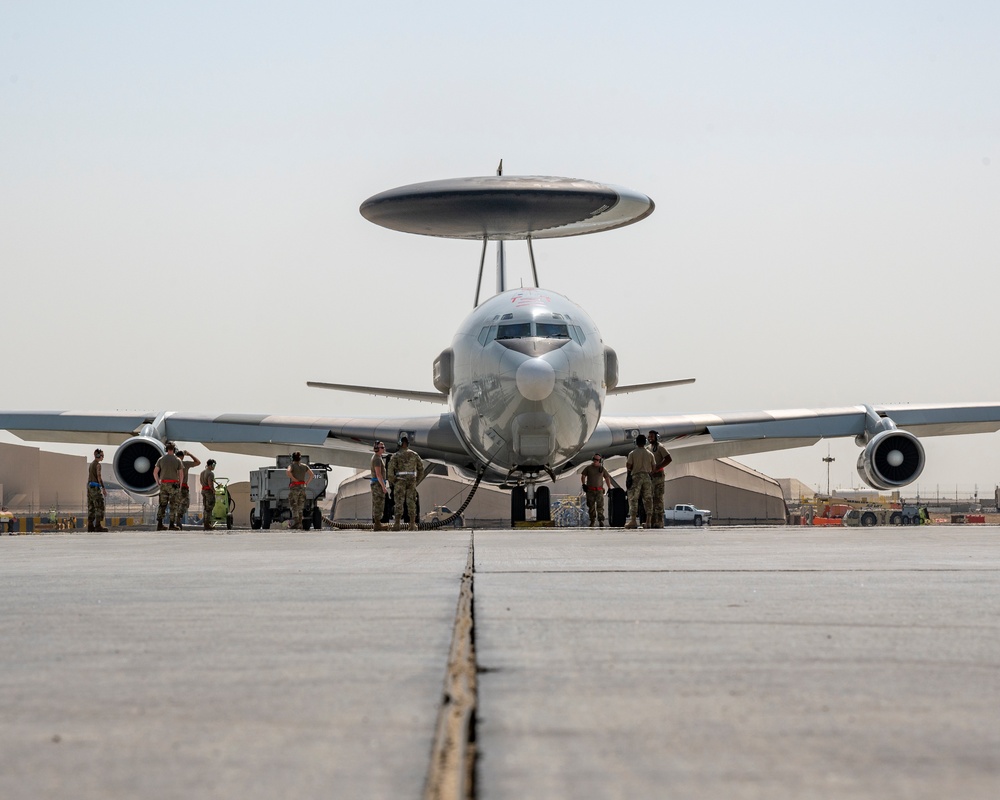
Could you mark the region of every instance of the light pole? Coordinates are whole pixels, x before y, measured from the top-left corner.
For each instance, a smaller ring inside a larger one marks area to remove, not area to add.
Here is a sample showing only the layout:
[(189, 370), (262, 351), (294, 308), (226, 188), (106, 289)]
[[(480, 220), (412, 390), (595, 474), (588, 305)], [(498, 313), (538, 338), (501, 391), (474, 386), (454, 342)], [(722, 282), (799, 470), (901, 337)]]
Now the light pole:
[(836, 459), (829, 455), (829, 448), (828, 451), (828, 455), (821, 460), (826, 463), (827, 467), (827, 497), (830, 498), (830, 464), (836, 460)]

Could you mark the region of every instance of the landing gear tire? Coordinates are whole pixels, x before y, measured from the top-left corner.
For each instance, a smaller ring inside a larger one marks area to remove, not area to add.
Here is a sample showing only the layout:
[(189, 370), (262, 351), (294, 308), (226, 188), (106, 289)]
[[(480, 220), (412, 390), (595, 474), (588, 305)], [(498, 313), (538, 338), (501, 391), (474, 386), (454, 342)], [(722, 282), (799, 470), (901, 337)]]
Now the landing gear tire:
[(542, 522), (551, 522), (551, 513), (550, 490), (548, 486), (540, 486), (535, 488), (536, 516), (536, 520)]
[(618, 486), (614, 486), (610, 491), (607, 499), (608, 503), (608, 514), (609, 526), (617, 528), (622, 527), (626, 524), (629, 511), (627, 493)]
[(511, 522), (513, 527), (519, 522), (524, 522), (526, 519), (526, 491), (524, 486), (515, 486), (511, 492)]

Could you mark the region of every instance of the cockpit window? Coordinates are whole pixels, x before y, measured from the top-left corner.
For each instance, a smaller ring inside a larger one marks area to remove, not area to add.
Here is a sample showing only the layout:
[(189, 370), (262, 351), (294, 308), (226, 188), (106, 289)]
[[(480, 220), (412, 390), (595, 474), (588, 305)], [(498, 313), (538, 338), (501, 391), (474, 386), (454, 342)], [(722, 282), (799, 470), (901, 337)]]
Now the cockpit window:
[(557, 339), (566, 339), (570, 338), (569, 332), (566, 324), (557, 323), (536, 322), (537, 337)]
[(525, 322), (523, 323), (513, 323), (501, 324), (496, 337), (498, 340), (511, 339), (527, 338), (531, 336), (531, 322)]

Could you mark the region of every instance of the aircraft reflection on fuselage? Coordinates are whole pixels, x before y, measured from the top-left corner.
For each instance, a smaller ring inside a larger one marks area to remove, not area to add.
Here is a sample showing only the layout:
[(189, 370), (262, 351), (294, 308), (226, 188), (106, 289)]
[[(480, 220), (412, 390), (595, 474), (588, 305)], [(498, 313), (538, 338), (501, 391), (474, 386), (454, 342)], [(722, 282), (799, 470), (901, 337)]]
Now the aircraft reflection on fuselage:
[(452, 364), (449, 394), (459, 435), (472, 454), (501, 474), (515, 467), (558, 468), (574, 457), (591, 437), (599, 421), (606, 392), (604, 347), (595, 323), (582, 308), (558, 293), (534, 288), (506, 291), (484, 302), (465, 319), (444, 357)]

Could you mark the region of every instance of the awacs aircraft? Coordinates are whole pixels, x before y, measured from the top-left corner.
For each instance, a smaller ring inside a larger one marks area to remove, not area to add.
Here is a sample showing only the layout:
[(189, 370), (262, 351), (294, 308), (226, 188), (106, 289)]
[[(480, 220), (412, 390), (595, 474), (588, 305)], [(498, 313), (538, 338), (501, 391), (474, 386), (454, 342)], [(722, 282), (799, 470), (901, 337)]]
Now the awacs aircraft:
[[(656, 429), (678, 463), (811, 445), (823, 438), (853, 436), (861, 448), (857, 468), (864, 482), (883, 491), (905, 486), (920, 476), (926, 457), (918, 436), (993, 432), (1000, 428), (1000, 404), (859, 406), (699, 415), (611, 416), (603, 414), (607, 396), (691, 382), (687, 379), (628, 386), (619, 383), (617, 354), (603, 343), (599, 330), (585, 310), (561, 294), (539, 287), (531, 240), (601, 232), (637, 222), (652, 213), (655, 204), (645, 195), (613, 186), (563, 178), (495, 176), (438, 181), (401, 187), (368, 198), (359, 209), (369, 221), (399, 231), (483, 242), (474, 308), (433, 365), (434, 392), (314, 382), (312, 386), (439, 403), (449, 409), (436, 415), (375, 418), (157, 412), (0, 411), (0, 426), (27, 440), (117, 445), (113, 467), (120, 485), (140, 495), (157, 493), (152, 464), (163, 454), (165, 441), (198, 442), (213, 450), (273, 457), (297, 448), (315, 461), (362, 469), (369, 466), (372, 441), (396, 442), (404, 432), (421, 456), (469, 469), (512, 490), (512, 520), (523, 519), (527, 508), (547, 520), (548, 490), (542, 483), (600, 453), (606, 456), (628, 454), (638, 433)], [(535, 287), (509, 289), (506, 284), (504, 241), (525, 240), (530, 255)], [(488, 241), (497, 241), (496, 294), (479, 303)]]

